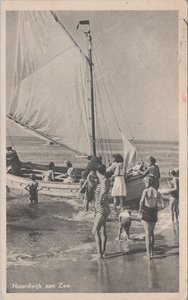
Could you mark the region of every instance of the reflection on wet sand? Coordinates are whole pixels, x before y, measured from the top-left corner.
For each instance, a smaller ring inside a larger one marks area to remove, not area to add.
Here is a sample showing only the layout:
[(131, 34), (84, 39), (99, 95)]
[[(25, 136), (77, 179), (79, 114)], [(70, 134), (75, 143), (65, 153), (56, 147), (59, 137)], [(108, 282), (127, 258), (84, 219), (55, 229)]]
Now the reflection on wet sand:
[[(28, 281), (32, 283), (40, 282), (44, 284), (47, 282), (58, 282), (61, 274), (61, 279), (71, 284), (70, 292), (126, 292), (167, 291), (172, 292), (177, 290), (178, 286), (178, 278), (174, 275), (178, 267), (178, 224), (168, 227), (167, 223), (169, 214), (167, 212), (160, 215), (159, 226), (160, 232), (156, 232), (156, 243), (154, 253), (154, 257), (150, 264), (143, 257), (145, 253), (145, 244), (143, 227), (140, 222), (133, 221), (130, 232), (130, 240), (117, 241), (118, 224), (118, 218), (112, 215), (110, 220), (107, 225), (108, 235), (106, 259), (98, 261), (95, 255), (96, 251), (94, 238), (91, 233), (93, 222), (93, 214), (83, 217), (80, 211), (79, 202), (76, 207), (71, 203), (55, 201), (53, 203), (46, 197), (41, 196), (39, 206), (31, 207), (28, 203), (28, 199), (18, 197), (18, 200), (12, 200), (8, 204), (8, 240), (8, 252), (7, 256), (8, 260), (8, 287), (11, 292), (16, 292), (11, 287), (11, 283), (16, 281), (20, 284), (24, 283)], [(173, 286), (166, 285), (166, 278), (174, 282)], [(87, 284), (83, 285), (84, 280)], [(68, 292), (63, 290), (60, 292)]]
[(159, 288), (158, 279), (158, 275), (155, 261), (154, 260), (150, 260), (148, 264), (148, 284), (149, 288)]
[(175, 223), (172, 227), (173, 234), (173, 238), (174, 242), (178, 243), (179, 241), (179, 223)]
[(97, 275), (99, 282), (99, 283), (101, 290), (108, 290), (108, 287), (111, 286), (110, 277), (109, 271), (108, 264), (105, 260), (105, 259), (101, 260), (98, 260), (98, 270)]

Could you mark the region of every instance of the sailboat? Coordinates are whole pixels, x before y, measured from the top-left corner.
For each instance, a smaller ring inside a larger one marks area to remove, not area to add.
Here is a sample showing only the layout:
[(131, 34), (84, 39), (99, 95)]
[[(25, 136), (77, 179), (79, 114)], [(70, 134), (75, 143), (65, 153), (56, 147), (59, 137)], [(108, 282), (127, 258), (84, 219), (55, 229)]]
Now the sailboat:
[[(90, 28), (89, 20), (83, 20), (79, 22), (78, 26), (84, 26), (84, 33), (87, 39), (88, 51), (87, 55), (77, 43), (54, 11), (20, 11), (19, 15), (14, 78), (14, 86), (7, 114), (7, 118), (19, 126), (36, 136), (58, 145), (74, 153), (78, 157), (84, 157), (101, 155), (103, 160), (107, 159), (105, 153), (105, 144), (107, 148), (106, 152), (109, 156), (109, 150), (110, 136), (107, 132), (107, 128), (105, 120), (105, 115), (106, 103), (101, 103), (100, 94), (98, 103), (95, 90), (98, 90), (95, 80), (92, 46), (92, 38)], [(39, 193), (55, 196), (72, 197), (76, 195), (79, 189), (79, 177), (82, 169), (77, 169), (77, 176), (74, 182), (66, 183), (58, 179), (61, 174), (66, 172), (66, 167), (55, 167), (55, 181), (47, 182), (42, 182), (42, 176), (43, 172), (47, 167), (42, 165), (31, 163), (29, 164), (22, 162), (21, 175), (7, 174), (7, 186), (22, 189), (30, 182), (30, 174), (35, 173), (42, 189)], [(139, 199), (144, 188), (142, 175), (137, 172), (128, 172), (127, 181), (127, 200)], [(125, 162), (127, 169), (131, 169), (136, 162), (135, 157), (136, 150), (124, 135), (123, 130), (117, 126), (119, 134), (122, 139), (122, 145), (124, 145), (124, 152)]]

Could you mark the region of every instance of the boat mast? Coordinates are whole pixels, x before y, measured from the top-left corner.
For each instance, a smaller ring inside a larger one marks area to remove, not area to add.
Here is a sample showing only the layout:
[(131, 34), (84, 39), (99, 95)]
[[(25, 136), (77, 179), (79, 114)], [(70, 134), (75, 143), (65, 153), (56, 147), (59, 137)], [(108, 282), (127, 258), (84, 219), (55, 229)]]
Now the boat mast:
[(96, 145), (95, 128), (95, 115), (94, 98), (94, 94), (93, 77), (93, 69), (92, 52), (92, 39), (90, 29), (86, 34), (86, 35), (88, 39), (88, 55), (90, 74), (90, 99), (87, 99), (91, 101), (91, 138), (92, 152), (93, 156), (96, 156)]
[(79, 21), (77, 28), (78, 29), (80, 25), (86, 25), (88, 26), (88, 30), (81, 31), (85, 34), (88, 41), (88, 55), (87, 60), (89, 65), (90, 79), (90, 98), (87, 100), (91, 102), (91, 114), (90, 118), (91, 122), (91, 134), (90, 138), (92, 155), (95, 156), (96, 156), (96, 145), (95, 126), (95, 113), (94, 98), (94, 94), (93, 75), (93, 70), (92, 51), (92, 40), (90, 28), (89, 20), (81, 20), (83, 21)]
[(91, 145), (92, 155), (95, 156), (96, 156), (96, 146), (95, 127), (95, 114), (94, 99), (94, 95), (93, 76), (93, 70), (92, 51), (92, 40), (90, 28), (89, 24), (89, 20), (85, 20), (79, 21), (77, 28), (78, 29), (80, 25), (88, 25), (88, 30), (84, 32), (88, 40), (88, 56), (86, 55), (75, 41), (68, 31), (60, 21), (57, 16), (53, 11), (50, 11), (54, 18), (56, 22), (58, 22), (60, 25), (67, 33), (76, 46), (77, 46), (86, 59), (89, 65), (90, 73), (90, 98), (87, 99), (90, 101), (91, 101), (91, 118), (90, 116), (91, 122), (91, 135), (90, 139), (91, 141)]

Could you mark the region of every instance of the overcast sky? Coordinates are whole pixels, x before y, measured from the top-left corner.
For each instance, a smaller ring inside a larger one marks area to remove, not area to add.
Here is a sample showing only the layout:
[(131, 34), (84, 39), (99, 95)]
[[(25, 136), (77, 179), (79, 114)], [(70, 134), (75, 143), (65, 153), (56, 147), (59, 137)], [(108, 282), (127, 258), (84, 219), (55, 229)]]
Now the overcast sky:
[[(85, 37), (80, 31), (75, 30), (79, 20), (89, 19), (90, 21), (95, 53), (98, 62), (104, 76), (104, 81), (114, 107), (117, 117), (121, 111), (123, 118), (127, 125), (129, 138), (133, 135), (136, 139), (163, 140), (178, 140), (178, 16), (176, 11), (90, 11), (64, 12), (60, 11), (56, 13), (62, 22), (85, 51)], [(7, 12), (7, 103), (9, 100), (13, 82), (13, 70), (15, 50), (17, 15), (15, 12)], [(9, 125), (10, 132), (15, 135), (24, 135), (24, 131), (15, 126)]]

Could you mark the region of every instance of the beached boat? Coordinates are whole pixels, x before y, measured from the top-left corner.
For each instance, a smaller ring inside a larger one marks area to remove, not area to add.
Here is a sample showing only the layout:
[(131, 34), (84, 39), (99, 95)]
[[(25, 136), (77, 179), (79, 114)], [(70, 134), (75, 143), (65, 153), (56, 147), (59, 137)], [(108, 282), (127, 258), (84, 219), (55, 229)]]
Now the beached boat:
[[(97, 86), (97, 78), (93, 68), (92, 41), (89, 20), (80, 21), (77, 27), (82, 26), (88, 45), (88, 55), (83, 51), (60, 20), (55, 12), (49, 11), (20, 11), (19, 16), (17, 40), (14, 86), (7, 115), (9, 119), (29, 132), (52, 143), (57, 144), (75, 153), (77, 157), (99, 156), (100, 155), (105, 163), (109, 162), (110, 150), (110, 142), (111, 138), (105, 118), (105, 113), (110, 114), (113, 126), (118, 128), (116, 138), (121, 137), (126, 169), (131, 169), (136, 163), (136, 149), (123, 134), (126, 130), (118, 125), (118, 117), (115, 117), (110, 101), (108, 110), (106, 101), (101, 101), (100, 90), (100, 82)], [(43, 188), (40, 192), (48, 195), (68, 197), (74, 196), (78, 193), (81, 169), (77, 169), (77, 173), (74, 182), (64, 183), (59, 175), (67, 171), (64, 167), (55, 167), (55, 182), (42, 182), (42, 173), (47, 167), (31, 163), (29, 166), (23, 162), (20, 175), (7, 174), (7, 183), (9, 187), (22, 188), (30, 182), (30, 175), (34, 173)], [(139, 199), (144, 187), (142, 176), (135, 172), (128, 174), (127, 180), (128, 200)]]

